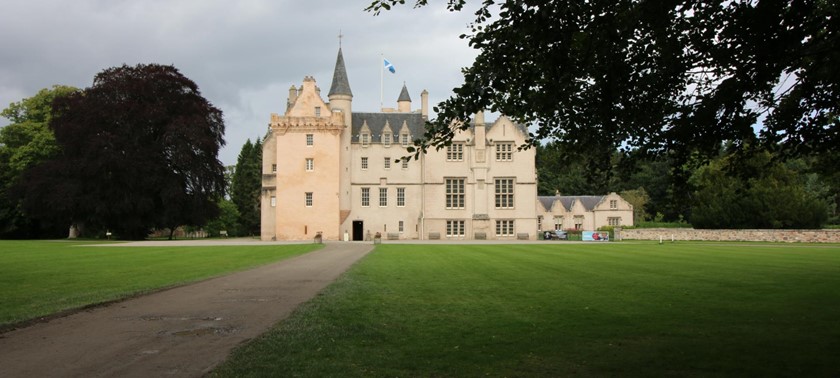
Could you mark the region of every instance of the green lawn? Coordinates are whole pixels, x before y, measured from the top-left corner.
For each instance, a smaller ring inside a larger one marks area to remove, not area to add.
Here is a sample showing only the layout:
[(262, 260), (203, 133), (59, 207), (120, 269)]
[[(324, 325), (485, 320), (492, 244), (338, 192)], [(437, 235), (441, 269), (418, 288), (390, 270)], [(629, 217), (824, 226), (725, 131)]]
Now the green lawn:
[(43, 241), (0, 241), (0, 329), (10, 324), (92, 304), (105, 302), (161, 288), (198, 280), (271, 262), (298, 255), (316, 249), (315, 245), (194, 247), (146, 247), (86, 246), (93, 242)]
[(598, 376), (840, 376), (840, 246), (758, 245), (711, 243), (622, 243), (601, 244), (453, 245), (381, 245), (334, 284), (264, 336), (237, 350), (231, 359), (214, 373), (220, 376), (520, 376), (525, 377)]

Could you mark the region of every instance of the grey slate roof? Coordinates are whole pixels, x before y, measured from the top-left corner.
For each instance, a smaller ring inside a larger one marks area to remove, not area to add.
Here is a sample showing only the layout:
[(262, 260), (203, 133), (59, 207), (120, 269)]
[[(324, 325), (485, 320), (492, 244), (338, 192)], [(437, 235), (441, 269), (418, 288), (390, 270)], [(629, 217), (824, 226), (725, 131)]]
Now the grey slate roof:
[[(351, 132), (352, 136), (351, 143), (358, 143), (360, 132), (365, 121), (368, 127), (371, 131), (371, 143), (381, 143), (382, 132), (387, 121), (394, 136), (398, 136), (404, 122), (406, 121), (412, 140), (422, 139), (425, 132), (425, 122), (420, 113), (365, 113), (353, 112), (351, 120), (352, 124)], [(394, 144), (398, 143), (395, 137)]]
[(552, 206), (555, 199), (555, 197), (553, 196), (538, 196), (538, 200), (542, 205), (545, 210), (550, 210)]
[(538, 198), (540, 202), (545, 210), (550, 210), (555, 200), (559, 200), (566, 210), (570, 209), (575, 201), (580, 201), (586, 211), (591, 211), (603, 200), (604, 196), (581, 195), (583, 196), (539, 196)]
[(399, 102), (404, 101), (411, 101), (406, 85), (404, 84), (401, 91), (397, 101)]
[(328, 96), (331, 96), (335, 94), (342, 95), (348, 95), (352, 96), (352, 91), (351, 91), (341, 48), (339, 49), (331, 87)]
[(577, 196), (577, 200), (580, 201), (586, 210), (589, 211), (593, 210), (596, 205), (601, 202), (604, 196)]

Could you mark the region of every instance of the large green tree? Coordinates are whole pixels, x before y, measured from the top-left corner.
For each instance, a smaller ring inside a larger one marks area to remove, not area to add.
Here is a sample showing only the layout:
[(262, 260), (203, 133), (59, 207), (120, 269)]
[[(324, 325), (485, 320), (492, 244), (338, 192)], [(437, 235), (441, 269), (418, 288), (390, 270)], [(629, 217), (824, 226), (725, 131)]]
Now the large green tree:
[(238, 234), (243, 235), (260, 235), (260, 193), (262, 182), (262, 145), (259, 138), (253, 143), (248, 139), (243, 146), (238, 157), (236, 166), (232, 177), (231, 194), (231, 199), (239, 213), (239, 227)]
[(22, 213), (20, 203), (9, 197), (9, 191), (13, 185), (18, 183), (22, 173), (41, 162), (55, 156), (60, 150), (48, 125), (52, 117), (52, 104), (54, 99), (78, 91), (74, 87), (56, 85), (51, 88), (43, 89), (33, 96), (11, 104), (0, 113), (1, 116), (6, 118), (12, 123), (0, 129), (0, 237), (8, 237), (27, 238), (41, 236), (55, 236), (59, 231), (55, 229), (42, 229), (40, 223)]
[[(536, 151), (536, 162), (538, 178), (538, 190), (540, 195), (553, 195), (557, 192), (565, 195), (602, 194), (613, 192), (628, 193), (636, 198), (634, 203), (638, 222), (642, 218), (652, 218), (659, 213), (664, 220), (675, 221), (686, 217), (690, 209), (689, 197), (690, 191), (685, 182), (675, 179), (669, 156), (651, 157), (635, 157), (633, 153), (614, 151), (610, 152), (611, 160), (603, 165), (590, 165), (592, 151), (576, 153), (571, 152), (562, 144), (551, 142), (543, 145), (538, 145)], [(695, 168), (684, 167), (680, 170), (690, 174)]]
[(211, 236), (220, 236), (221, 231), (226, 231), (228, 236), (232, 236), (238, 226), (239, 214), (235, 205), (229, 200), (221, 198), (217, 201), (219, 209), (219, 215), (215, 218), (208, 221), (205, 225), (204, 230)]
[[(550, 137), (567, 146), (570, 151), (590, 151), (598, 166), (606, 166), (612, 151), (620, 148), (650, 154), (669, 153), (675, 167), (681, 167), (693, 156), (715, 156), (724, 140), (738, 146), (761, 143), (793, 154), (829, 150), (840, 143), (840, 70), (840, 2), (827, 0), (680, 0), (662, 1), (640, 0), (583, 0), (559, 1), (483, 0), (479, 5), (470, 33), (462, 36), (479, 52), (472, 66), (463, 69), (464, 81), (450, 98), (436, 106), (437, 118), (431, 123), (425, 139), (417, 142), (420, 151), (447, 143), (455, 132), (452, 123), (468, 126), (471, 115), (483, 108), (502, 113), (521, 123), (537, 125), (531, 143)], [(375, 0), (367, 10), (378, 13), (406, 0)], [(461, 11), (467, 0), (448, 0), (449, 10)], [(414, 6), (425, 6), (428, 0), (417, 0)], [(675, 172), (676, 177), (688, 177), (685, 173)]]
[(196, 84), (181, 74), (175, 67), (155, 64), (108, 68), (96, 75), (92, 86), (54, 101), (54, 115), (49, 124), (54, 132), (60, 153), (26, 172), (18, 191), (29, 214), (45, 221), (50, 220), (64, 225), (79, 224), (110, 229), (122, 238), (144, 239), (152, 228), (174, 228), (180, 225), (200, 225), (219, 211), (213, 199), (224, 193), (224, 168), (217, 157), (223, 143), (224, 125), (222, 113), (201, 95)]
[(808, 177), (793, 170), (787, 165), (773, 160), (771, 154), (765, 151), (759, 151), (746, 156), (729, 155), (714, 161), (696, 171), (692, 177), (692, 184), (697, 188), (693, 196), (690, 224), (697, 228), (753, 228), (764, 229), (787, 228), (819, 228), (828, 220), (828, 203), (818, 193), (808, 190), (806, 183)]
[[(613, 176), (607, 173), (612, 171), (615, 162), (610, 160), (593, 163), (594, 157), (587, 153), (572, 153), (563, 146), (556, 143), (536, 146), (536, 165), (538, 177), (538, 191), (540, 195), (553, 195), (559, 192), (564, 195), (577, 195), (602, 194), (614, 190)], [(609, 156), (617, 157), (617, 152), (613, 151)]]

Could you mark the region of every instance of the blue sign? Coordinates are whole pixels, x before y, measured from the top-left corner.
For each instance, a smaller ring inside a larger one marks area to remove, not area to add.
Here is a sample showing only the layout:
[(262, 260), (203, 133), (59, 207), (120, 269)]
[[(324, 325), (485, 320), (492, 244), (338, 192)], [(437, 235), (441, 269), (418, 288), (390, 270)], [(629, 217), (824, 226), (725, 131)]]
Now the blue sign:
[(582, 241), (609, 241), (609, 232), (605, 231), (582, 231)]

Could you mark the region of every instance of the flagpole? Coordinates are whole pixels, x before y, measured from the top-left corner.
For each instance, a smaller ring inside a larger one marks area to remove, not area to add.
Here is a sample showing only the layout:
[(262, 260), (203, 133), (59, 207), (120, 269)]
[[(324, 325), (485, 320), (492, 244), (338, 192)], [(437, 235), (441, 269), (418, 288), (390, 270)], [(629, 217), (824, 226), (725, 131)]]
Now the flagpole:
[(381, 54), (379, 65), (380, 75), (380, 112), (384, 104), (383, 97), (383, 84), (384, 72), (383, 66), (384, 58), (384, 54)]

